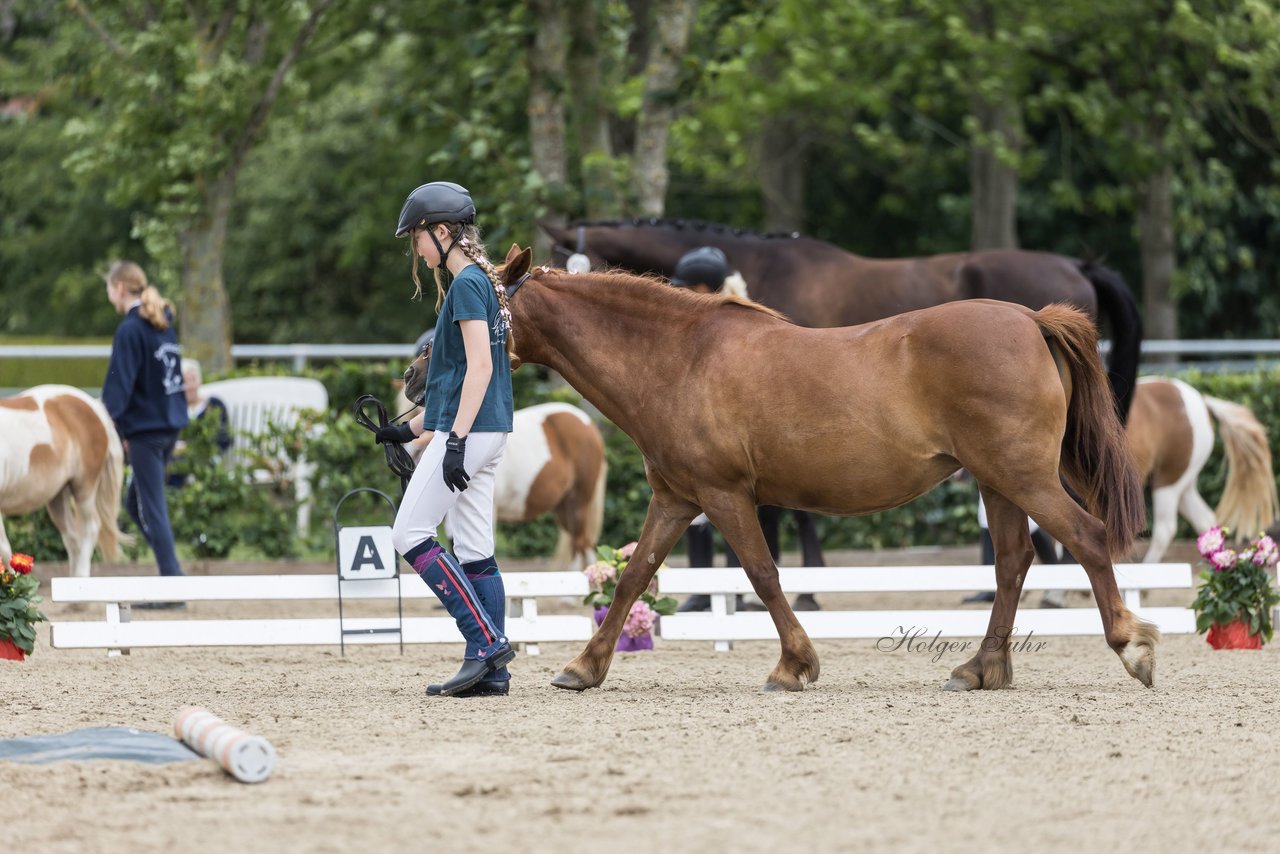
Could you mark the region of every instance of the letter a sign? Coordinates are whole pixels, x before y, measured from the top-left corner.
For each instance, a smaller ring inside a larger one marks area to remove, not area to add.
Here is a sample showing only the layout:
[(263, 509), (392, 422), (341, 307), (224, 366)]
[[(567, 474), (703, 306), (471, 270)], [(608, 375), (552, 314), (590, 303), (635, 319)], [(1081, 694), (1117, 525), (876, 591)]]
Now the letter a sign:
[(342, 527), (338, 533), (338, 565), (340, 577), (344, 580), (358, 580), (392, 578), (396, 576), (398, 557), (392, 545), (392, 532), (389, 526)]

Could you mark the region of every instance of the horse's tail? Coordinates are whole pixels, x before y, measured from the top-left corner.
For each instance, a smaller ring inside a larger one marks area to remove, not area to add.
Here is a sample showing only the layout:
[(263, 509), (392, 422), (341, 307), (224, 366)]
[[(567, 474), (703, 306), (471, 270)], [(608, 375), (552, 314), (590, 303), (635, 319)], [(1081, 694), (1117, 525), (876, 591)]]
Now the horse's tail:
[(1119, 273), (1094, 261), (1082, 261), (1079, 270), (1094, 286), (1099, 304), (1099, 313), (1109, 318), (1111, 331), (1111, 349), (1108, 362), (1108, 375), (1114, 395), (1116, 408), (1122, 422), (1126, 421), (1136, 385), (1143, 331), (1142, 322), (1134, 296)]
[(1097, 330), (1085, 314), (1063, 305), (1051, 305), (1035, 313), (1034, 317), (1050, 344), (1060, 365), (1065, 362), (1069, 378), (1069, 394), (1066, 429), (1063, 440), (1061, 464), (1067, 480), (1082, 497), (1086, 510), (1104, 522), (1109, 550), (1114, 558), (1127, 555), (1137, 534), (1144, 529), (1146, 522), (1142, 490), (1097, 348)]
[(1256, 536), (1276, 519), (1278, 505), (1276, 483), (1272, 475), (1272, 458), (1266, 431), (1250, 409), (1241, 405), (1202, 394), (1203, 399), (1218, 422), (1226, 458), (1226, 482), (1216, 513), (1219, 523), (1229, 528), (1241, 539)]
[[(121, 530), (118, 525), (118, 516), (120, 508), (124, 466), (122, 445), (111, 419), (100, 412), (99, 417), (108, 439), (107, 453), (96, 491), (94, 512), (98, 514), (99, 524), (98, 546), (107, 560), (119, 559), (121, 544), (131, 544), (135, 539)], [(83, 512), (89, 512), (87, 507)]]

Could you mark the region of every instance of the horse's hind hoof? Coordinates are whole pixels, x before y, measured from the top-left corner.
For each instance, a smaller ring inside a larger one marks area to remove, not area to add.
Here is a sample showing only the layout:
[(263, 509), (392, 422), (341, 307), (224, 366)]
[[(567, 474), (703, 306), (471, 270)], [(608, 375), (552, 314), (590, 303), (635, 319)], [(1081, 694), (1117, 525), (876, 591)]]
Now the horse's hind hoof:
[(960, 677), (952, 677), (942, 686), (942, 690), (947, 691), (960, 692), (974, 690), (978, 686), (970, 684), (970, 682)]
[(554, 687), (581, 692), (593, 686), (585, 679), (572, 671), (566, 669), (556, 676), (550, 683)]
[(805, 689), (805, 683), (801, 680), (796, 680), (793, 685), (786, 684), (773, 680), (766, 682), (762, 688), (762, 692), (768, 693), (777, 692), (803, 692)]

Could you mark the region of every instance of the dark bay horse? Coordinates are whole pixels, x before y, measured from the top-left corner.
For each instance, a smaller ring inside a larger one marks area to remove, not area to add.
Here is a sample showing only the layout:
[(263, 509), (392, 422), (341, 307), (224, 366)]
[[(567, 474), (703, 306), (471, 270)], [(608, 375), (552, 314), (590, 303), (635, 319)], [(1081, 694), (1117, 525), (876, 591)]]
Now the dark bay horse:
[[(976, 656), (953, 670), (946, 689), (1003, 688), (1013, 678), (1007, 637), (1033, 552), (1026, 523), (1028, 514), (1075, 555), (1089, 575), (1107, 641), (1132, 676), (1151, 686), (1159, 632), (1127, 609), (1117, 590), (1110, 556), (1127, 552), (1145, 521), (1140, 487), (1096, 348), (1096, 329), (1085, 314), (1061, 305), (1037, 311), (993, 300), (956, 302), (850, 328), (810, 329), (794, 325), (765, 307), (730, 296), (691, 294), (653, 279), (621, 273), (572, 274), (543, 267), (529, 273), (530, 252), (512, 247), (501, 276), (509, 289), (517, 359), (552, 367), (631, 438), (643, 454), (653, 495), (639, 541), (603, 625), (552, 684), (579, 691), (603, 682), (626, 615), (692, 519), (703, 511), (730, 541), (779, 632), (782, 653), (765, 689), (801, 690), (820, 675), (817, 653), (784, 596), (754, 510), (760, 503), (838, 515), (868, 514), (901, 505), (927, 492), (962, 466), (975, 475), (985, 500), (996, 551), (997, 592), (985, 640)], [(1060, 471), (1085, 502), (1083, 509), (1062, 486)], [(713, 367), (721, 363), (740, 366), (729, 376)]]
[(952, 253), (916, 258), (881, 259), (858, 256), (826, 242), (797, 235), (771, 235), (709, 223), (675, 220), (642, 219), (629, 222), (584, 222), (562, 229), (544, 224), (543, 228), (563, 252), (582, 251), (597, 269), (607, 266), (670, 277), (680, 256), (691, 249), (708, 244), (720, 248), (747, 283), (750, 298), (781, 313), (798, 325), (819, 328), (857, 325), (915, 310), (964, 299), (997, 299), (1039, 309), (1054, 303), (1067, 303), (1085, 312), (1096, 322), (1105, 318), (1111, 326), (1110, 379), (1122, 420), (1128, 412), (1136, 380), (1142, 335), (1141, 319), (1133, 296), (1118, 273), (1101, 265), (1045, 252), (1006, 250)]

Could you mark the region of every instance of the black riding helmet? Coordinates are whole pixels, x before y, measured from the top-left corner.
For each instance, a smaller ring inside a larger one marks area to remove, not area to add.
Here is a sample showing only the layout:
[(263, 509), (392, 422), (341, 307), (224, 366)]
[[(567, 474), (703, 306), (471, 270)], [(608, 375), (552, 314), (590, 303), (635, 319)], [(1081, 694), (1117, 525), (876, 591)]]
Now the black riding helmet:
[(400, 214), (395, 237), (405, 237), (411, 229), (435, 224), (439, 222), (469, 224), (475, 221), (476, 210), (469, 191), (458, 184), (440, 181), (424, 184), (412, 191), (407, 198)]
[(716, 291), (720, 289), (729, 273), (728, 263), (725, 254), (717, 247), (705, 246), (690, 251), (680, 258), (676, 266), (674, 275), (670, 279), (671, 284), (684, 287), (704, 284)]

